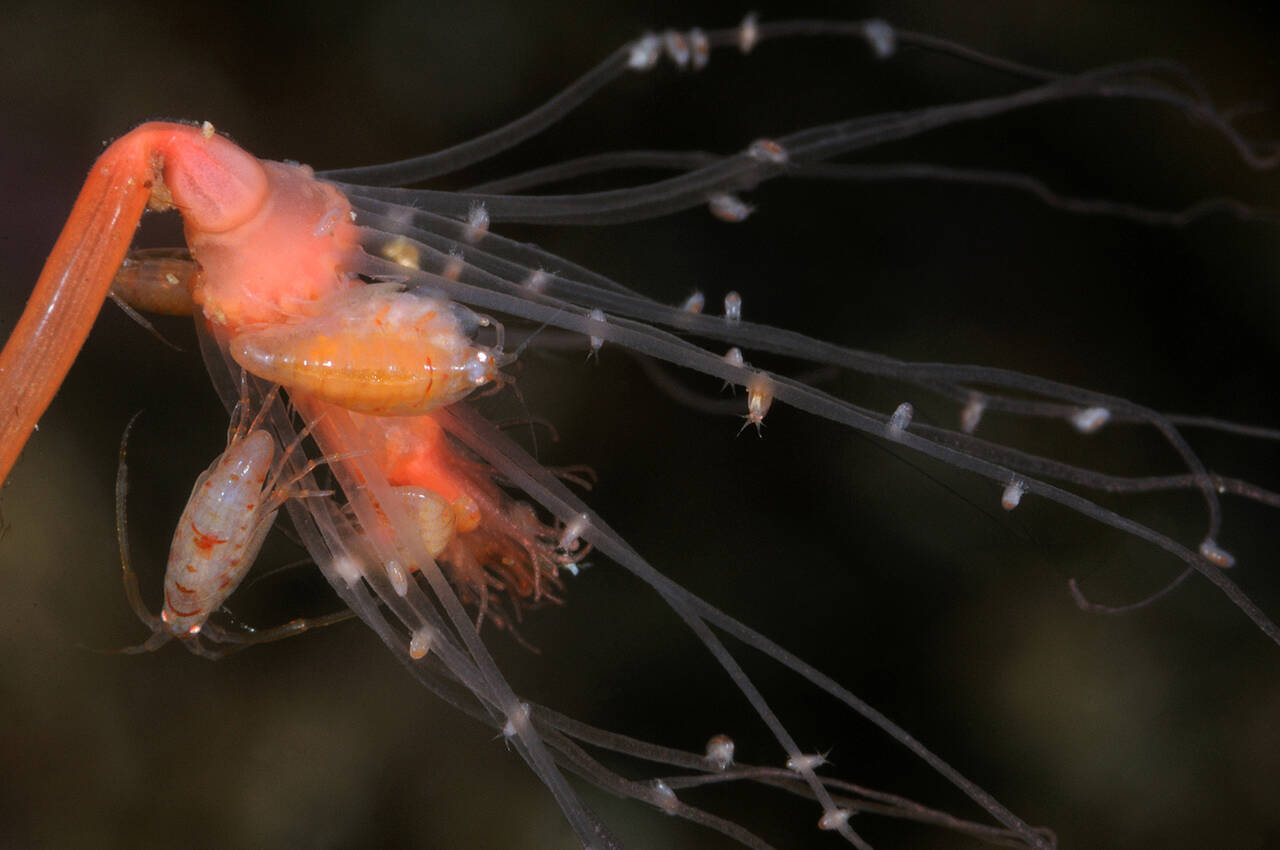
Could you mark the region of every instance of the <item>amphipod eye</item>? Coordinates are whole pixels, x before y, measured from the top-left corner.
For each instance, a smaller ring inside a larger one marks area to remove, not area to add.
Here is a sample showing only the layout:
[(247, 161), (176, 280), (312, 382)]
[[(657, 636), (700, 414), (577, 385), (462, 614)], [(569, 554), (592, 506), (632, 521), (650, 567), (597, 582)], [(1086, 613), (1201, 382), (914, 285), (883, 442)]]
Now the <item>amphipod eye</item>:
[(247, 331), (231, 340), (230, 349), (234, 360), (252, 374), (351, 410), (376, 415), (418, 415), (457, 402), (479, 386), (497, 378), (500, 361), (489, 349), (474, 344), (449, 301), (400, 290), (395, 284), (365, 286), (325, 299), (314, 306), (314, 314), (292, 323)]

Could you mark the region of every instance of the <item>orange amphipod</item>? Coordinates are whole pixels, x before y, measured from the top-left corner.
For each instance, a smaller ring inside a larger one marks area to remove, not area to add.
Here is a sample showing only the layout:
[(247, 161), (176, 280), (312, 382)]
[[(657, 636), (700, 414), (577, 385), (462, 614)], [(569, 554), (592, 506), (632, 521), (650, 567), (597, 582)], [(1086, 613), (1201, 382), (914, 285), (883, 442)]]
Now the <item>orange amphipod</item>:
[(298, 307), (304, 317), (240, 333), (231, 340), (230, 351), (236, 362), (255, 375), (349, 410), (380, 416), (418, 415), (460, 401), (476, 389), (498, 379), (503, 353), (471, 343), (474, 328), (463, 327), (463, 314), (470, 313), (435, 295), (405, 291), (397, 283), (361, 287)]

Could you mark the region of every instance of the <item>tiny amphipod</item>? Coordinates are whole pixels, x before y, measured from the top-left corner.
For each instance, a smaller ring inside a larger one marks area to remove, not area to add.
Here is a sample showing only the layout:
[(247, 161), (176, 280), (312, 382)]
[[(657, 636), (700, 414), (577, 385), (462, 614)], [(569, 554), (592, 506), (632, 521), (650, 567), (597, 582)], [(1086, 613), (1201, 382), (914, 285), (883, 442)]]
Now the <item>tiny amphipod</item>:
[(708, 198), (709, 208), (713, 216), (722, 221), (730, 223), (739, 223), (746, 220), (755, 209), (743, 201), (737, 195), (726, 192), (718, 192)]
[(235, 425), (229, 430), (227, 447), (197, 479), (180, 518), (172, 540), (164, 581), (164, 603), (159, 617), (151, 613), (142, 601), (137, 579), (130, 562), (125, 507), (128, 480), (123, 441), (117, 481), (117, 519), (126, 594), (136, 613), (155, 633), (146, 642), (125, 652), (153, 651), (174, 636), (187, 642), (193, 652), (214, 657), (221, 655), (191, 640), (204, 632), (213, 642), (252, 643), (272, 640), (345, 617), (345, 613), (320, 620), (296, 620), (275, 629), (233, 633), (206, 622), (238, 586), (254, 562), (280, 507), (289, 499), (332, 495), (330, 491), (300, 489), (293, 486), (326, 459), (309, 460), (297, 473), (286, 473), (285, 463), (297, 446), (292, 444), (277, 460), (274, 439), (262, 425), (263, 414), (274, 403), (278, 387), (267, 395), (257, 416), (250, 422), (247, 416), (247, 390), (237, 410)]
[(910, 425), (914, 414), (914, 408), (910, 403), (904, 402), (898, 406), (890, 417), (887, 424), (887, 436), (893, 440), (900, 440)]
[(746, 420), (739, 432), (754, 424), (757, 434), (761, 433), (763, 420), (772, 405), (773, 397), (773, 386), (766, 374), (757, 371), (748, 380), (746, 384), (747, 394), (747, 409)]

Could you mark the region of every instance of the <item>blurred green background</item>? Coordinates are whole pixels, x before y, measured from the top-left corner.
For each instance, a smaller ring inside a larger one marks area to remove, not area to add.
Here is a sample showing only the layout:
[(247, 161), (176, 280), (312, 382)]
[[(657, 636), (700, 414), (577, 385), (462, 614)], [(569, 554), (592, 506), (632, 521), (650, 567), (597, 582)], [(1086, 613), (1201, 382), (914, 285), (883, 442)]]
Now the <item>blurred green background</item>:
[[(1146, 546), (1032, 500), (1011, 516), (997, 510), (998, 488), (781, 408), (769, 414), (764, 440), (671, 402), (625, 355), (606, 347), (597, 366), (577, 354), (530, 353), (519, 375), (528, 410), (560, 427), (560, 443), (539, 442), (546, 463), (589, 463), (601, 477), (590, 503), (666, 574), (810, 660), (907, 728), (1029, 822), (1056, 830), (1064, 847), (1265, 847), (1280, 844), (1274, 789), (1280, 773), (1280, 654), (1209, 583), (1196, 579), (1157, 606), (1117, 619), (1080, 614), (1065, 589), (1075, 575), (1099, 601), (1132, 601), (1162, 585), (1181, 565)], [(134, 556), (155, 601), (168, 538), (194, 477), (222, 447), (225, 415), (207, 383), (186, 323), (161, 324), (187, 351), (168, 351), (109, 306), (0, 500), (0, 846), (569, 848), (575, 842), (548, 794), (503, 743), (425, 694), (365, 627), (354, 622), (209, 664), (171, 646), (145, 657), (95, 654), (143, 639), (120, 588), (111, 496), (119, 437), (130, 414), (145, 409), (132, 441)], [(912, 183), (841, 185), (770, 185), (750, 195), (757, 215), (732, 228), (697, 210), (658, 223), (603, 229), (507, 229), (672, 304), (697, 287), (715, 304), (730, 287), (743, 293), (747, 317), (906, 359), (985, 363), (1069, 381), (1167, 409), (1276, 426), (1277, 228), (1218, 217), (1175, 231), (1066, 215), (1006, 191)], [(257, 155), (335, 167), (401, 158), (466, 139), (541, 102), (622, 42), (649, 28), (734, 25), (747, 8), (717, 3), (474, 3), (445, 7), (406, 1), (202, 8), (161, 3), (6, 3), (0, 41), (0, 178), (7, 201), (0, 237), (0, 333), (10, 328), (90, 164), (105, 142), (149, 118), (208, 119)], [(652, 147), (736, 151), (753, 139), (845, 117), (1010, 91), (1008, 78), (914, 50), (876, 64), (857, 43), (817, 41), (763, 46), (749, 60), (719, 54), (700, 75), (664, 70), (623, 80), (545, 137), (444, 187), (600, 150)], [(600, 560), (567, 588), (567, 605), (531, 613), (521, 631), (538, 654), (495, 632), (488, 638), (519, 692), (598, 725), (694, 750), (719, 731), (735, 737), (742, 760), (776, 764), (783, 756), (698, 646), (652, 593)], [(1199, 73), (1219, 103), (1273, 108), (1240, 121), (1256, 137), (1277, 138), (1276, 18), (1264, 4), (1070, 2), (806, 4), (806, 15), (851, 18), (873, 15), (1031, 64), (1071, 71), (1138, 57), (1165, 56)], [(1273, 207), (1280, 177), (1243, 168), (1225, 144), (1180, 115), (1127, 103), (1074, 103), (953, 129), (868, 154), (861, 161), (920, 161), (1032, 171), (1063, 191), (1171, 207), (1222, 193)], [(873, 728), (748, 651), (742, 657), (804, 748), (829, 752), (837, 775), (976, 817), (966, 801)], [(1062, 425), (990, 420), (988, 435), (1120, 473), (1176, 471), (1170, 452), (1150, 434), (1116, 429), (1084, 441)], [(1234, 576), (1272, 616), (1280, 615), (1274, 513), (1228, 498), (1220, 542), (1240, 558)], [(747, 788), (699, 796), (780, 847), (837, 847), (839, 839), (816, 831), (817, 807)], [(335, 604), (312, 568), (274, 573), (232, 598), (237, 618), (263, 626)], [(630, 803), (587, 792), (629, 847), (723, 847), (729, 843)], [(1277, 448), (1261, 441), (1192, 434), (1211, 468), (1277, 488)], [(1194, 545), (1204, 532), (1198, 499), (1180, 495), (1102, 501)], [(909, 397), (923, 421), (952, 424), (953, 407), (877, 382), (848, 377), (830, 387), (887, 411)], [(969, 847), (957, 836), (859, 817), (858, 827), (878, 847)], [(288, 539), (273, 534), (265, 567), (300, 557)], [(153, 221), (142, 238), (172, 243), (176, 227)]]

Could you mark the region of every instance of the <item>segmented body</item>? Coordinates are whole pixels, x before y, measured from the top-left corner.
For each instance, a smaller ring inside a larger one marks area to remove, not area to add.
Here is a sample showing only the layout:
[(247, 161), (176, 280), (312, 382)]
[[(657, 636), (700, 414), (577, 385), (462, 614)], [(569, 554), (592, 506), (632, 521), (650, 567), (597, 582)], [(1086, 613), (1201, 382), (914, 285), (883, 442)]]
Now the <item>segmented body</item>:
[(236, 361), (251, 373), (344, 408), (375, 415), (407, 415), (424, 413), (459, 401), (476, 388), (497, 379), (500, 353), (472, 343), (475, 317), (470, 311), (428, 293), (406, 292), (397, 284), (360, 286), (306, 306), (307, 316), (296, 320), (245, 331), (232, 339), (230, 350)]
[(174, 534), (164, 581), (164, 606), (160, 617), (170, 633), (179, 638), (199, 633), (208, 618), (237, 587), (253, 563), (285, 497), (276, 491), (271, 469), (275, 454), (273, 438), (264, 430), (254, 430), (242, 437), (236, 436), (221, 456), (198, 478)]

